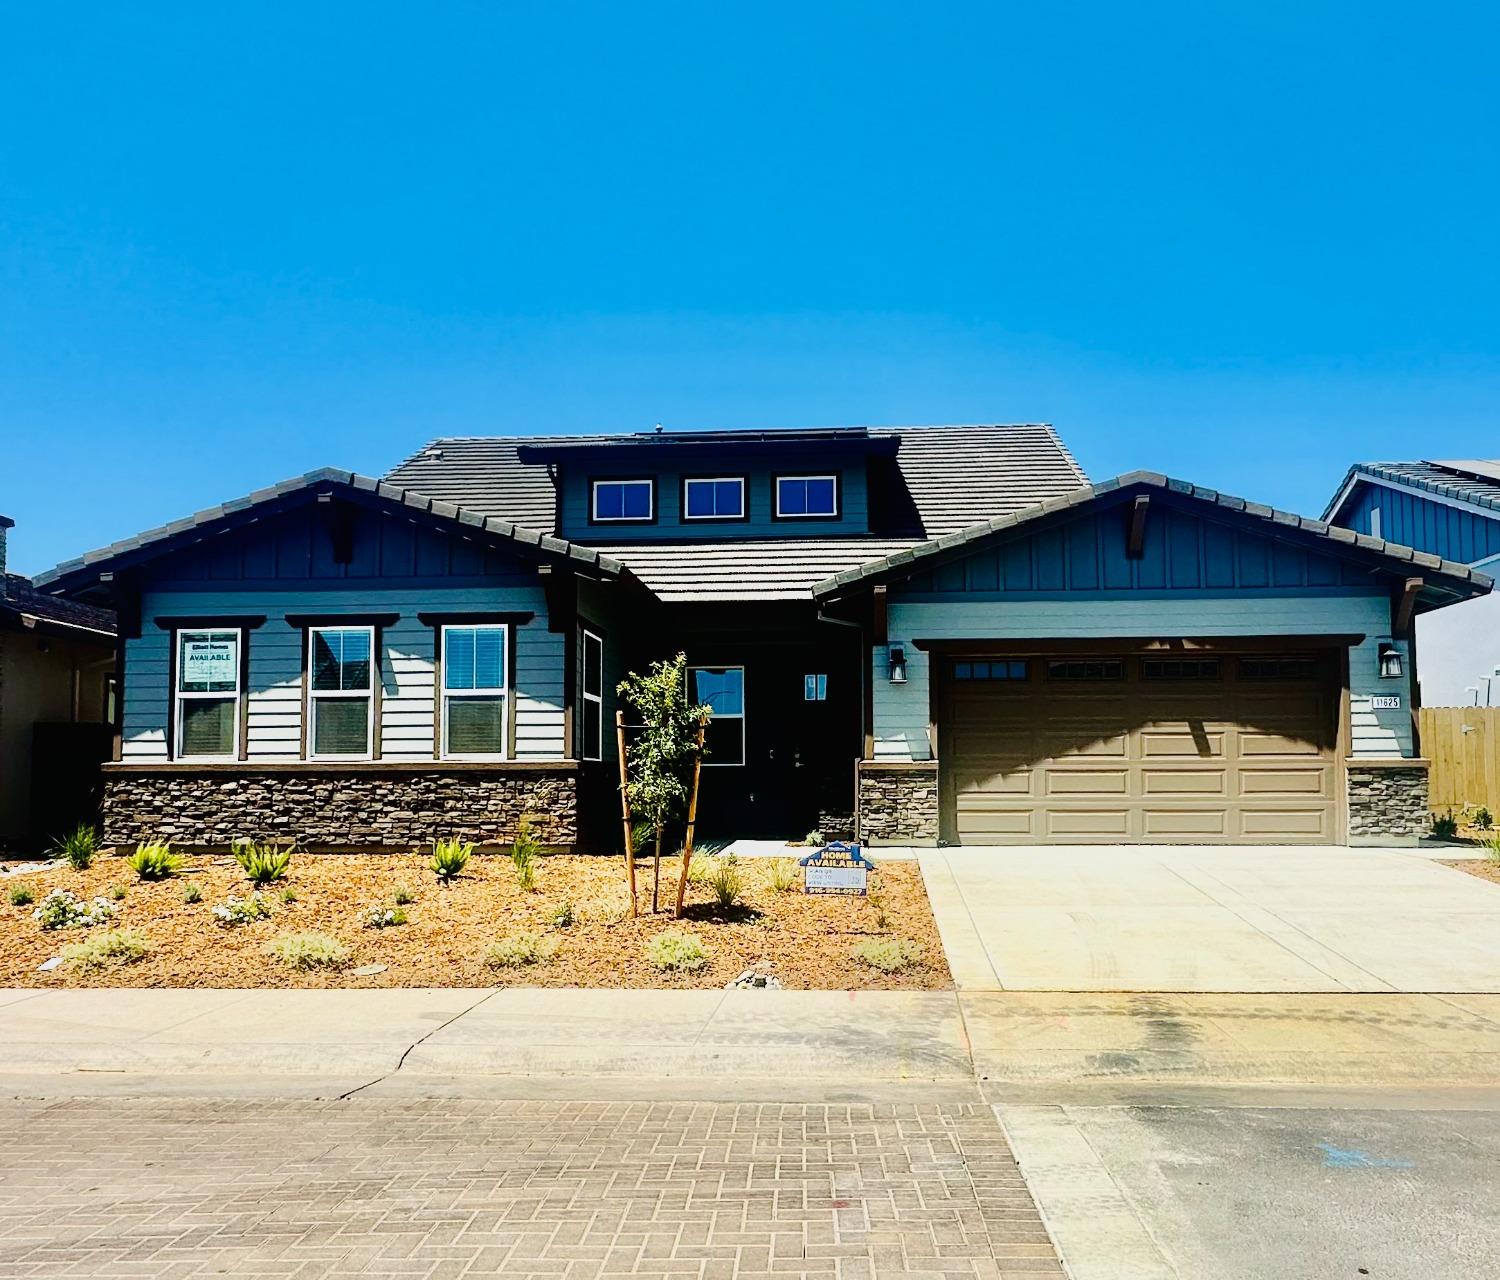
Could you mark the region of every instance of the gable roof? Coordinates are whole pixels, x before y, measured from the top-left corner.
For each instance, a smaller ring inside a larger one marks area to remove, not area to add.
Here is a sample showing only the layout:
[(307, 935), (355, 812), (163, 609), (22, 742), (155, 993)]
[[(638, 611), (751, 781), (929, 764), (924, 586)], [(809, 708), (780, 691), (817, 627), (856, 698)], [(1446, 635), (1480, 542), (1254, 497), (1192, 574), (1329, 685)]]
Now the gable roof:
[(0, 615), (13, 619), (27, 627), (41, 625), (62, 630), (87, 632), (100, 639), (112, 638), (116, 633), (116, 619), (114, 611), (38, 592), (30, 579), (19, 575), (5, 574), (0, 577)]
[(1500, 460), (1444, 461), (1358, 463), (1351, 467), (1323, 512), (1322, 519), (1328, 522), (1338, 517), (1352, 495), (1353, 486), (1362, 479), (1398, 485), (1467, 504), (1500, 515)]
[(1393, 573), (1412, 574), (1419, 568), (1427, 579), (1437, 578), (1452, 593), (1466, 597), (1490, 591), (1494, 580), (1470, 567), (1363, 534), (1251, 502), (1156, 473), (1138, 471), (1092, 485), (1021, 511), (994, 518), (953, 534), (904, 549), (860, 567), (831, 576), (814, 587), (813, 595), (822, 600), (905, 576), (960, 554), (991, 538), (1054, 515), (1086, 506), (1103, 498), (1129, 490), (1156, 490), (1265, 523), (1269, 534), (1284, 536), (1292, 532), (1327, 540), (1331, 550), (1355, 550), (1382, 559)]
[[(909, 496), (909, 502), (895, 504), (894, 518), (875, 530), (876, 535), (920, 540), (951, 532), (1002, 512), (1019, 509), (1086, 483), (1088, 479), (1049, 424), (979, 425), (847, 428), (822, 432), (829, 438), (857, 433), (873, 441), (892, 440), (897, 445), (889, 477), (879, 475), (882, 459), (872, 459), (872, 483), (893, 482)], [(436, 439), (387, 473), (389, 482), (538, 530), (553, 531), (556, 525), (556, 493), (544, 462), (523, 460), (521, 455), (590, 445), (606, 447), (653, 442), (663, 444), (762, 445), (780, 436), (805, 440), (809, 433), (800, 429), (775, 430), (520, 437), (457, 437)]]
[(592, 548), (583, 547), (569, 541), (349, 471), (323, 468), (201, 511), (196, 514), (118, 542), (63, 563), (36, 577), (35, 584), (59, 591), (85, 586), (106, 570), (151, 559), (196, 543), (229, 527), (251, 523), (269, 510), (281, 509), (288, 500), (313, 493), (342, 491), (365, 500), (423, 513), (438, 523), (469, 533), (477, 532), (534, 550), (544, 558), (574, 561), (594, 568), (611, 577), (627, 573), (624, 565)]

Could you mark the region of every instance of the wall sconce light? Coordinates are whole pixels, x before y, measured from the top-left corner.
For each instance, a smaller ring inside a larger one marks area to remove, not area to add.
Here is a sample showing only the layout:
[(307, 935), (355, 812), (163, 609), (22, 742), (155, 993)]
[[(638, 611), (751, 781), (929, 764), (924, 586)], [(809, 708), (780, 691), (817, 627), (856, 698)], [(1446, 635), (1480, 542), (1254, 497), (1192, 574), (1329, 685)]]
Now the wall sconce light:
[(907, 682), (906, 661), (903, 645), (889, 645), (888, 656), (888, 677), (891, 684), (903, 684)]
[(1394, 643), (1381, 642), (1378, 649), (1378, 666), (1380, 679), (1398, 679), (1404, 676), (1404, 658), (1402, 652)]

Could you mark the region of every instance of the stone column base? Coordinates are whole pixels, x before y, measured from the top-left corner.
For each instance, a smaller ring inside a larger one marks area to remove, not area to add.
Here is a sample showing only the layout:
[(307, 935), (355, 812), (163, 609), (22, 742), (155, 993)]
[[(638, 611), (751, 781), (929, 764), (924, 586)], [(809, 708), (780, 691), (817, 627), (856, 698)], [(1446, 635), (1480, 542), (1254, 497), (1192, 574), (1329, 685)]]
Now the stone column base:
[(1347, 785), (1348, 842), (1351, 846), (1414, 845), (1431, 830), (1428, 790), (1429, 761), (1417, 758), (1392, 758), (1388, 759), (1350, 759), (1346, 761)]
[(858, 771), (857, 819), (859, 840), (868, 845), (936, 846), (939, 838), (938, 771), (937, 761), (907, 762), (861, 761)]

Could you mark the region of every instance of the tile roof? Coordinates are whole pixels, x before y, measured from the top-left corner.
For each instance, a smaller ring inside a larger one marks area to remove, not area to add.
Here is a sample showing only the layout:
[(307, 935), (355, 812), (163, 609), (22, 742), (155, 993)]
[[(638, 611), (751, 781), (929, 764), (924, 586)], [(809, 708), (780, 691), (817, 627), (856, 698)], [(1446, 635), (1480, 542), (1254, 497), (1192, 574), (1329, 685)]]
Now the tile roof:
[(1408, 547), (1251, 502), (1156, 473), (1139, 471), (1078, 489), (1019, 512), (1007, 514), (917, 546), (899, 550), (880, 560), (835, 574), (816, 585), (814, 595), (823, 599), (882, 576), (904, 576), (907, 568), (920, 569), (922, 561), (1059, 512), (1082, 506), (1114, 491), (1137, 487), (1152, 488), (1215, 505), (1287, 529), (1295, 529), (1387, 558), (1398, 572), (1408, 566), (1425, 569), (1461, 584), (1461, 594), (1477, 594), (1490, 590), (1494, 582), (1489, 576), (1460, 564)]
[(0, 612), (74, 629), (89, 631), (103, 637), (113, 637), (116, 632), (116, 618), (113, 611), (49, 595), (36, 591), (31, 580), (19, 575), (5, 574), (0, 582)]
[(1323, 520), (1329, 520), (1341, 510), (1350, 494), (1352, 483), (1363, 477), (1397, 484), (1500, 512), (1500, 460), (1442, 462), (1428, 461), (1359, 463), (1350, 468), (1323, 513)]

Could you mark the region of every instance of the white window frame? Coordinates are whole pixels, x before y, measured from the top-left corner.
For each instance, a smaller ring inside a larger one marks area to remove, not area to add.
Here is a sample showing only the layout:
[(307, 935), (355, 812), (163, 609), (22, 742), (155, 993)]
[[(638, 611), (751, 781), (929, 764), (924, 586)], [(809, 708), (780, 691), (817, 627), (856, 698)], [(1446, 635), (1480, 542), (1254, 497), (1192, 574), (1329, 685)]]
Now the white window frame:
[[(469, 761), (502, 761), (510, 759), (509, 730), (512, 692), (508, 684), (514, 639), (514, 628), (508, 623), (444, 623), (440, 629), (439, 686), (436, 691), (440, 708), (440, 758), (444, 760)], [(449, 690), (446, 685), (448, 665), (447, 640), (449, 631), (500, 630), (503, 634), (503, 654), (501, 666), (501, 687)], [(501, 701), (501, 740), (499, 753), (454, 753), (449, 750), (449, 725), (448, 702), (450, 698), (468, 698), (473, 697), (499, 697)]]
[[(736, 671), (740, 672), (742, 710), (739, 714), (713, 712), (710, 719), (732, 720), (737, 718), (740, 722), (741, 758), (738, 762), (714, 761), (711, 754), (704, 756), (701, 767), (744, 767), (748, 762), (748, 741), (746, 727), (748, 708), (747, 677), (746, 668), (738, 664), (712, 664), (707, 663), (688, 667), (689, 684), (693, 686), (692, 674), (701, 671), (721, 672)], [(689, 696), (697, 696), (695, 687), (690, 690)]]
[[(582, 760), (589, 761), (599, 761), (603, 759), (604, 743), (604, 664), (605, 648), (603, 638), (585, 626), (581, 633), (579, 684), (581, 716), (585, 718), (592, 715), (598, 723), (598, 754), (592, 755), (587, 754), (585, 725), (580, 723), (579, 755)], [(587, 689), (588, 645), (591, 640), (598, 644), (599, 656), (600, 687), (598, 694), (590, 694)]]
[[(219, 627), (179, 627), (172, 632), (173, 662), (173, 759), (212, 761), (238, 760), (240, 755), (245, 629), (231, 626)], [(235, 688), (232, 694), (225, 691), (185, 691), (181, 689), (183, 671), (181, 647), (183, 636), (235, 636)], [(182, 726), (182, 710), (184, 700), (231, 700), (234, 710), (231, 750), (227, 753), (189, 754), (183, 749)]]
[[(653, 479), (639, 477), (602, 477), (591, 480), (590, 497), (590, 518), (592, 523), (607, 524), (641, 524), (654, 522), (656, 515), (655, 503), (656, 485)], [(648, 494), (648, 513), (644, 516), (600, 516), (598, 512), (598, 495), (600, 485), (645, 486)]]
[[(784, 474), (775, 477), (775, 489), (776, 517), (782, 519), (821, 519), (838, 518), (840, 513), (840, 483), (838, 474)], [(827, 480), (832, 482), (833, 501), (832, 509), (828, 511), (787, 513), (782, 511), (781, 503), (783, 482)]]
[[(683, 478), (683, 507), (682, 516), (684, 521), (702, 522), (744, 520), (747, 514), (746, 480), (743, 476), (710, 477), (693, 476)], [(738, 487), (739, 497), (739, 510), (733, 514), (689, 515), (689, 496), (692, 486), (699, 484), (714, 485), (732, 483)]]
[[(307, 695), (305, 711), (307, 727), (306, 740), (308, 761), (357, 761), (373, 759), (376, 728), (376, 714), (374, 694), (376, 683), (381, 677), (381, 661), (376, 646), (376, 629), (373, 625), (330, 623), (306, 627), (306, 651)], [(316, 751), (316, 721), (313, 703), (326, 699), (351, 699), (360, 695), (360, 690), (314, 690), (313, 644), (315, 635), (328, 632), (363, 632), (369, 637), (369, 685), (363, 692), (368, 704), (366, 745), (363, 754), (337, 753), (320, 755)]]

